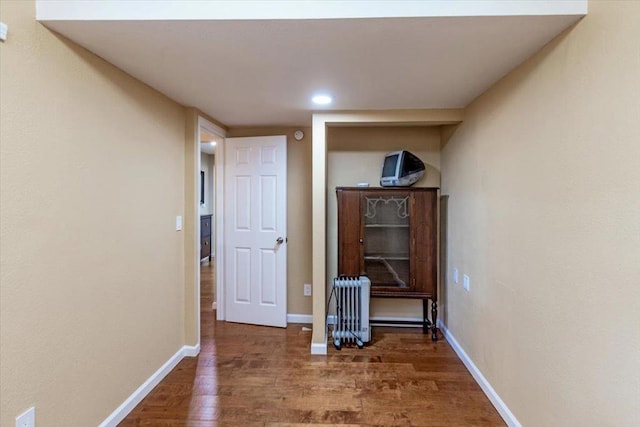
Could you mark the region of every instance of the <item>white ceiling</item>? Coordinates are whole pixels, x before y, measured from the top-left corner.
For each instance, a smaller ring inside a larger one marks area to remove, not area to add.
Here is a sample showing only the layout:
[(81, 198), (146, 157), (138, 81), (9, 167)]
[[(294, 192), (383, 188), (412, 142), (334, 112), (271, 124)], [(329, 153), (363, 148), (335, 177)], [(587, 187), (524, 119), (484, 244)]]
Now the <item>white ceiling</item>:
[(313, 108), (309, 99), (316, 92), (326, 92), (334, 95), (335, 101), (328, 109), (345, 110), (451, 108), (463, 107), (582, 16), (571, 15), (378, 18), (356, 19), (167, 20), (123, 21), (48, 20), (43, 23), (182, 104), (196, 107), (228, 126), (254, 126), (309, 125)]

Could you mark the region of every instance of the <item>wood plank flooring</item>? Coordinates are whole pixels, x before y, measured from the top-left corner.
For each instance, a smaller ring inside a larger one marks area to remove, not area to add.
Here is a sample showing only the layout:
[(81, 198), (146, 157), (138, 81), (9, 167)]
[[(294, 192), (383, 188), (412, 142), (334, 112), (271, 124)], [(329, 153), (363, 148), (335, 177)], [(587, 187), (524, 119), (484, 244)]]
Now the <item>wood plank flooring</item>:
[(331, 345), (328, 356), (313, 356), (309, 355), (311, 334), (300, 325), (292, 325), (284, 329), (217, 322), (211, 309), (213, 268), (209, 263), (202, 265), (202, 325), (201, 354), (196, 358), (185, 358), (129, 415), (119, 426), (235, 426), (290, 427), (306, 425), (383, 426), (502, 426), (506, 425), (446, 341), (441, 338), (436, 344), (418, 328), (374, 328), (372, 343), (363, 349), (347, 348), (337, 351)]

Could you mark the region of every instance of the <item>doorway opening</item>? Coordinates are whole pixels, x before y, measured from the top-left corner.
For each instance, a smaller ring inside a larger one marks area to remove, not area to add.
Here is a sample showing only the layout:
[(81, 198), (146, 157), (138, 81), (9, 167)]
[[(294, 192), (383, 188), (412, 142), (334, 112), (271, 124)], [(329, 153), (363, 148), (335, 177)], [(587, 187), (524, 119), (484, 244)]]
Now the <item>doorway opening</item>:
[[(226, 138), (226, 131), (199, 115), (198, 124), (195, 170), (193, 175), (195, 186), (195, 233), (192, 240), (197, 258), (195, 307), (197, 315), (197, 337), (202, 338), (202, 313), (215, 310), (215, 319), (235, 322), (286, 327), (287, 282), (286, 277), (286, 182), (286, 135)], [(231, 301), (224, 298), (226, 294), (234, 296)], [(256, 316), (247, 319), (246, 313)], [(232, 316), (240, 312), (244, 317)], [(244, 239), (240, 244), (238, 238)]]
[(215, 310), (214, 318), (221, 319), (223, 306), (218, 304), (219, 294), (218, 284), (222, 283), (221, 277), (222, 271), (222, 181), (222, 155), (225, 133), (223, 129), (199, 116), (198, 121), (198, 147), (197, 160), (198, 166), (196, 170), (198, 177), (198, 211), (197, 231), (199, 247), (196, 253), (199, 266), (197, 273), (197, 288), (196, 293), (198, 300), (196, 311), (198, 315), (197, 323), (198, 327), (198, 338), (201, 333), (201, 323), (200, 312), (204, 310)]
[(200, 186), (199, 190), (200, 198), (199, 204), (200, 226), (200, 269), (201, 273), (200, 280), (201, 291), (202, 295), (211, 295), (212, 310), (216, 309), (216, 305), (215, 289), (216, 285), (215, 276), (215, 236), (216, 228), (214, 223), (215, 211), (215, 177), (216, 147), (220, 139), (217, 135), (207, 132), (206, 129), (200, 128)]

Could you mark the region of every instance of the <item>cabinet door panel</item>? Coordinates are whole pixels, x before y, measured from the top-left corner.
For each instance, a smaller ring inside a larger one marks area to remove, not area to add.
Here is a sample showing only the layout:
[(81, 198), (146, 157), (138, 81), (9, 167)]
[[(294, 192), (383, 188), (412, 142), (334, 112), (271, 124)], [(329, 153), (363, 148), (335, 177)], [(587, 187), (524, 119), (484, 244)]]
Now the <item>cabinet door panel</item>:
[(410, 274), (410, 194), (405, 191), (398, 191), (388, 190), (383, 192), (377, 191), (363, 191), (361, 208), (363, 228), (365, 272), (371, 281), (372, 287), (377, 289), (384, 288), (407, 291), (411, 287)]
[(338, 275), (359, 276), (363, 271), (361, 235), (360, 206), (360, 195), (359, 191), (337, 190), (338, 204)]
[(437, 254), (436, 249), (437, 239), (436, 216), (437, 196), (436, 192), (414, 192), (411, 207), (412, 212), (411, 219), (412, 233), (414, 237), (411, 260), (413, 278), (415, 281), (415, 291), (422, 292), (435, 295), (435, 290), (437, 279), (436, 260)]

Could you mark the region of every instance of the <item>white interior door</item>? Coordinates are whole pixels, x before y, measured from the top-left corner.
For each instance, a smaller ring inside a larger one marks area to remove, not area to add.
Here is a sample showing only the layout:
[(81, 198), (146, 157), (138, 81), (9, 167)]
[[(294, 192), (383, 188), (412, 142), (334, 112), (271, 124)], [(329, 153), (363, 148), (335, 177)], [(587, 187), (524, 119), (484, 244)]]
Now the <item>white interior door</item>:
[(270, 136), (266, 137), (226, 138), (224, 166), (224, 231), (225, 295), (226, 321), (286, 327), (286, 183), (286, 136)]

